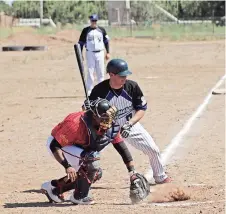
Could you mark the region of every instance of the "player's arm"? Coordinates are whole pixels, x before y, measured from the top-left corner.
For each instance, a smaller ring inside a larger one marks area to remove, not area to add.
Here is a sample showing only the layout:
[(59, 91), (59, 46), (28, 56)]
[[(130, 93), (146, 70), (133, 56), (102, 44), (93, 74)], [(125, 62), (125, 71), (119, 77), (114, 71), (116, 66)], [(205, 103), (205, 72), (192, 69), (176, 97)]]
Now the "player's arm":
[(51, 143), (50, 144), (50, 149), (53, 154), (53, 155), (58, 162), (64, 167), (68, 176), (68, 179), (72, 179), (70, 180), (73, 181), (76, 179), (76, 172), (74, 168), (72, 168), (72, 167), (68, 162), (66, 158), (65, 158), (61, 149), (62, 147), (56, 139), (53, 139)]
[(112, 143), (114, 147), (119, 154), (122, 158), (123, 161), (127, 168), (129, 173), (131, 172), (135, 172), (135, 169), (132, 156), (128, 148), (123, 140), (120, 135), (120, 134), (119, 132)]
[(147, 108), (147, 103), (144, 97), (143, 93), (138, 85), (136, 84), (134, 88), (133, 96), (132, 98), (133, 106), (136, 111), (136, 112), (132, 118), (124, 124), (121, 128), (121, 134), (123, 138), (127, 138), (129, 136), (132, 126), (137, 123), (137, 122), (141, 120), (141, 119), (144, 115)]
[(109, 41), (110, 39), (106, 32), (106, 30), (102, 27), (100, 27), (101, 30), (103, 34), (103, 40), (105, 47), (107, 53), (109, 54), (110, 53), (109, 46)]
[(56, 139), (53, 139), (51, 143), (50, 144), (50, 149), (53, 154), (55, 158), (60, 164), (66, 168), (71, 165), (67, 162), (67, 161), (63, 155), (63, 153), (61, 149), (62, 147)]
[(86, 43), (87, 32), (87, 28), (85, 28), (83, 29), (78, 42), (80, 44), (81, 50), (82, 52), (83, 48), (83, 47)]
[(128, 121), (132, 126), (141, 120), (142, 117), (144, 116), (145, 112), (144, 110), (140, 110), (136, 111), (136, 112), (132, 118)]
[(136, 112), (133, 117), (129, 120), (129, 123), (132, 125), (136, 124), (137, 122), (141, 120), (141, 119), (144, 115), (147, 108), (147, 103), (144, 97), (143, 93), (137, 83), (134, 89), (133, 98), (133, 106), (136, 111)]

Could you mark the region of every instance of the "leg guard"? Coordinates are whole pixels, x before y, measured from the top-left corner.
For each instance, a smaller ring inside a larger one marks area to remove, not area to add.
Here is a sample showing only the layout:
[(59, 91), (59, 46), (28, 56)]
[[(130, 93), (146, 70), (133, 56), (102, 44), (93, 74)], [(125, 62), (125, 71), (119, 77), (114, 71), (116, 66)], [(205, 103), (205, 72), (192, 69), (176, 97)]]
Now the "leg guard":
[(74, 198), (77, 199), (81, 199), (87, 197), (90, 189), (91, 184), (95, 181), (95, 177), (96, 177), (98, 173), (100, 168), (99, 165), (99, 158), (100, 160), (99, 153), (97, 152), (84, 152), (81, 154), (82, 160), (81, 166), (80, 168), (77, 174), (78, 174), (78, 176), (75, 182), (75, 187)]
[(99, 168), (94, 179), (93, 183), (94, 183), (102, 178), (103, 172), (101, 168)]

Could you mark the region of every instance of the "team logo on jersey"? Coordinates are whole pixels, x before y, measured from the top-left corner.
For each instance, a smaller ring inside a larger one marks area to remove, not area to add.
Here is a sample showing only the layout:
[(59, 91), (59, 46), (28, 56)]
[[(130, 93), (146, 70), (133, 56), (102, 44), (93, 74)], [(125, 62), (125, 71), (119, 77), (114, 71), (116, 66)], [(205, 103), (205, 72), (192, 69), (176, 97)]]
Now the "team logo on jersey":
[(133, 106), (128, 106), (130, 107), (127, 107), (123, 109), (118, 110), (117, 114), (116, 119), (120, 119), (126, 116), (132, 112), (133, 110)]
[(147, 102), (144, 97), (144, 96), (141, 97), (142, 105), (143, 106), (147, 104)]
[(100, 43), (102, 41), (102, 37), (100, 36), (96, 36), (97, 39)]
[(90, 41), (94, 40), (94, 36), (90, 34), (88, 34), (87, 39), (89, 41)]

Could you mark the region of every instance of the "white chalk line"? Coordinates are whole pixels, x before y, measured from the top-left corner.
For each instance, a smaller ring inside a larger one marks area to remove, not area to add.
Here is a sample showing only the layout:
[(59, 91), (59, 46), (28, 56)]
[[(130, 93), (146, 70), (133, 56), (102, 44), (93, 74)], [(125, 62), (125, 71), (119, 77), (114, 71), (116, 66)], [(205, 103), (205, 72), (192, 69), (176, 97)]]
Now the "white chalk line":
[(193, 124), (197, 118), (199, 116), (200, 116), (209, 102), (212, 96), (212, 91), (213, 91), (221, 85), (224, 81), (226, 77), (226, 75), (224, 75), (216, 84), (210, 91), (206, 97), (203, 102), (197, 109), (185, 124), (184, 126), (178, 134), (174, 137), (170, 143), (162, 153), (162, 161), (163, 165), (166, 165), (169, 161), (172, 156), (175, 152), (181, 141), (186, 134), (190, 129)]
[[(167, 164), (181, 142), (181, 141), (186, 134), (190, 129), (193, 124), (197, 118), (204, 111), (212, 96), (212, 91), (216, 90), (225, 80), (226, 79), (226, 75), (224, 75), (216, 84), (210, 91), (206, 97), (203, 102), (197, 109), (185, 124), (179, 133), (174, 137), (170, 143), (163, 152), (162, 155), (162, 161), (163, 165)], [(216, 201), (196, 202), (173, 202), (175, 203), (170, 202), (158, 203), (152, 203), (150, 204), (154, 206), (169, 207), (173, 207), (192, 206), (202, 204), (209, 204), (214, 203), (225, 202), (225, 200), (218, 200), (220, 201)], [(192, 184), (189, 186), (207, 186), (204, 184)]]
[(173, 202), (159, 203), (152, 203), (150, 204), (154, 206), (165, 207), (183, 207), (194, 206), (202, 204), (208, 204), (221, 203), (226, 201), (224, 200), (220, 200), (216, 201), (208, 201), (192, 202), (177, 202), (171, 203)]

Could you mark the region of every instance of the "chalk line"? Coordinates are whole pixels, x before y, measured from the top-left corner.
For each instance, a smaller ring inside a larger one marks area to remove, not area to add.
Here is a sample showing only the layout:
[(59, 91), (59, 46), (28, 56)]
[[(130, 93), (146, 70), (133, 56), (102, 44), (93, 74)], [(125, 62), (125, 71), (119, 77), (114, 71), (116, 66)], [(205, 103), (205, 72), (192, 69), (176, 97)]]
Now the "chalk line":
[(173, 202), (159, 203), (152, 203), (153, 206), (168, 207), (183, 207), (194, 206), (202, 204), (209, 204), (222, 203), (226, 201), (224, 200), (219, 200), (217, 201), (208, 201), (192, 202), (177, 202), (171, 203)]
[(172, 156), (175, 152), (176, 149), (179, 145), (181, 141), (186, 134), (190, 129), (193, 124), (197, 118), (199, 116), (200, 116), (209, 102), (212, 96), (212, 91), (213, 91), (221, 85), (224, 81), (226, 77), (226, 73), (216, 84), (210, 91), (206, 97), (203, 102), (197, 109), (185, 124), (179, 133), (174, 137), (170, 143), (162, 153), (162, 161), (163, 165), (166, 165)]

